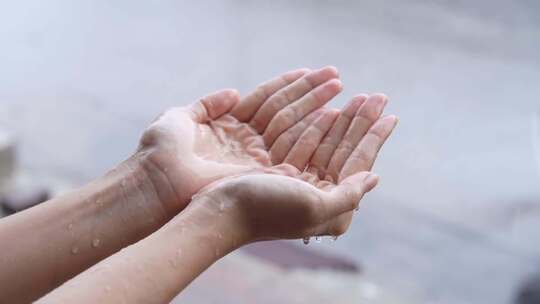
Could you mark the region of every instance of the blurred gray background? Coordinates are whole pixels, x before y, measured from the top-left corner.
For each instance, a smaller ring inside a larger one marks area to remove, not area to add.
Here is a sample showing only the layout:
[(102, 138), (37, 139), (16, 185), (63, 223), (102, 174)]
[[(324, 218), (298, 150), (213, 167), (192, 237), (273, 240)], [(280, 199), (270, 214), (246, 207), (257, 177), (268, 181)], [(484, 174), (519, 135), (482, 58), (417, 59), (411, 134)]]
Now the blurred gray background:
[(349, 233), (334, 243), (314, 244), (310, 249), (334, 251), (359, 261), (368, 277), (380, 285), (419, 303), (509, 303), (516, 287), (528, 274), (540, 270), (540, 100), (540, 1), (429, 1), (425, 0), (389, 1), (3, 1), (0, 6), (0, 124), (17, 134), (21, 168), (38, 180), (61, 178), (79, 185), (104, 172), (132, 153), (142, 130), (152, 118), (168, 107), (186, 104), (211, 91), (231, 86), (245, 93), (266, 79), (293, 68), (334, 65), (339, 68), (345, 91), (331, 104), (339, 108), (355, 93), (385, 92), (391, 98), (387, 111), (398, 115), (401, 121), (390, 142), (385, 146), (374, 170), (382, 177), (380, 187), (366, 198)]

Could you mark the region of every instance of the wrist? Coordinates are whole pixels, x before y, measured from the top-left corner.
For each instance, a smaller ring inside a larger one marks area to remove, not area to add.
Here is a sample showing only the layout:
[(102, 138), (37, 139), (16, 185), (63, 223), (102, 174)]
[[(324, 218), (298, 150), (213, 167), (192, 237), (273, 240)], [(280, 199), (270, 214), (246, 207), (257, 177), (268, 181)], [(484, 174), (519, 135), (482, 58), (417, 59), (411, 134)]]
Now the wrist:
[[(151, 149), (145, 149), (137, 152), (129, 159), (125, 163), (136, 168), (136, 171), (140, 173), (147, 184), (161, 205), (170, 217), (177, 215), (190, 201), (192, 193), (190, 185), (190, 178), (184, 176), (184, 172), (188, 172), (188, 170), (164, 163), (161, 154)], [(179, 183), (185, 183), (180, 186)]]
[[(107, 189), (106, 191), (111, 196), (110, 200), (114, 197), (116, 201), (122, 204), (130, 210), (136, 207), (140, 209), (153, 221), (164, 223), (176, 214), (170, 207), (163, 203), (155, 186), (146, 170), (138, 157), (132, 156), (121, 163), (95, 182), (102, 186), (99, 188)], [(135, 215), (139, 212), (131, 212)]]
[(171, 221), (169, 225), (174, 229), (183, 233), (197, 234), (201, 233), (207, 237), (208, 244), (214, 245), (222, 255), (224, 255), (250, 242), (251, 238), (241, 211), (238, 208), (238, 203), (236, 198), (220, 191), (214, 191), (211, 193), (207, 193), (194, 196), (187, 208), (180, 214)]

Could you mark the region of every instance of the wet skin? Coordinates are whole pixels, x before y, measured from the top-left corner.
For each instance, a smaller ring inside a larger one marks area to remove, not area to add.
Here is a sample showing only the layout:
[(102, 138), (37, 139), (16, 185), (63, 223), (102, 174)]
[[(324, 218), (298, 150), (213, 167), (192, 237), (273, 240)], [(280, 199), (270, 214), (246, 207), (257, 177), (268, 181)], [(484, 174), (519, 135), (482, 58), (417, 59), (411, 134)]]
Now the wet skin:
[(244, 244), (255, 241), (280, 238), (301, 238), (317, 235), (340, 235), (346, 231), (352, 218), (352, 212), (364, 193), (376, 186), (379, 177), (369, 173), (379, 150), (397, 123), (396, 116), (381, 117), (387, 97), (381, 94), (355, 96), (342, 111), (322, 107), (342, 90), (336, 69), (328, 67), (313, 71), (302, 69), (286, 73), (261, 85), (242, 99), (235, 90), (223, 90), (207, 96), (189, 106), (171, 109), (158, 117), (145, 131), (135, 154), (106, 175), (79, 189), (36, 207), (0, 221), (0, 241), (7, 245), (0, 261), (0, 291), (6, 301), (23, 303), (37, 298), (79, 273), (76, 277), (39, 301), (44, 302), (146, 302), (166, 303), (217, 259)]

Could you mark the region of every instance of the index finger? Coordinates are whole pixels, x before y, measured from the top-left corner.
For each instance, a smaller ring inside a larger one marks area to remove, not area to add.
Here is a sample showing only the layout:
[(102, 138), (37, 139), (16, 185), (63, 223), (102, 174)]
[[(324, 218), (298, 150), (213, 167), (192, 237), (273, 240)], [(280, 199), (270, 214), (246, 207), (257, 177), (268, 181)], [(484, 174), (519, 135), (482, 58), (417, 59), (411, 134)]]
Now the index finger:
[(269, 97), (281, 89), (287, 86), (306, 74), (312, 70), (303, 68), (287, 72), (260, 85), (252, 92), (245, 97), (241, 99), (240, 103), (231, 111), (231, 115), (242, 122), (246, 122), (250, 120)]

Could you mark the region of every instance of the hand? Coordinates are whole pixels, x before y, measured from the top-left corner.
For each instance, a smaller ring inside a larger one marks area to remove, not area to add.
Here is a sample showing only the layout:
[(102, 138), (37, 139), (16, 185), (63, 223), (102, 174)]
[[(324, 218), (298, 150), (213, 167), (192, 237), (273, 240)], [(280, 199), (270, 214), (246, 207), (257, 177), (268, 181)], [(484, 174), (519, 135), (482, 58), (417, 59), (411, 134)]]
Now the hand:
[[(316, 235), (342, 235), (348, 228), (352, 218), (352, 210), (358, 207), (359, 201), (365, 193), (374, 188), (378, 181), (378, 177), (370, 172), (378, 152), (391, 133), (397, 122), (397, 117), (393, 116), (380, 117), (386, 102), (386, 97), (380, 93), (369, 97), (361, 95), (354, 98), (344, 109), (335, 121), (329, 120), (325, 123), (320, 119), (299, 135), (284, 156), (284, 163), (270, 168), (257, 169), (252, 172), (220, 180), (204, 188), (194, 199), (202, 201), (209, 209), (229, 215), (236, 233), (241, 242), (279, 238), (304, 238)], [(294, 127), (287, 132), (294, 134)], [(318, 131), (331, 129), (328, 133)]]
[(323, 181), (309, 174), (300, 174), (296, 169), (289, 165), (280, 165), (270, 169), (265, 169), (263, 173), (254, 173), (221, 180), (213, 184), (195, 197), (192, 205), (206, 204), (207, 209), (214, 213), (222, 213), (231, 218), (230, 225), (235, 243), (240, 244), (263, 240), (280, 239), (308, 238), (315, 235), (342, 235), (348, 227), (340, 219), (340, 215), (355, 209), (363, 195), (376, 186), (378, 179), (376, 175), (369, 172), (358, 173), (344, 180), (339, 184)]
[(321, 107), (341, 91), (341, 84), (337, 72), (332, 66), (311, 72), (304, 69), (286, 73), (261, 85), (253, 92), (241, 100), (235, 90), (223, 90), (205, 97), (190, 106), (175, 108), (166, 112), (156, 119), (143, 134), (137, 156), (140, 160), (160, 199), (167, 209), (177, 212), (183, 208), (194, 194), (202, 187), (220, 178), (256, 168), (272, 166), (271, 149), (279, 150), (280, 144), (274, 142), (279, 135), (307, 116), (312, 119), (321, 115), (320, 111), (310, 115), (315, 110)]

